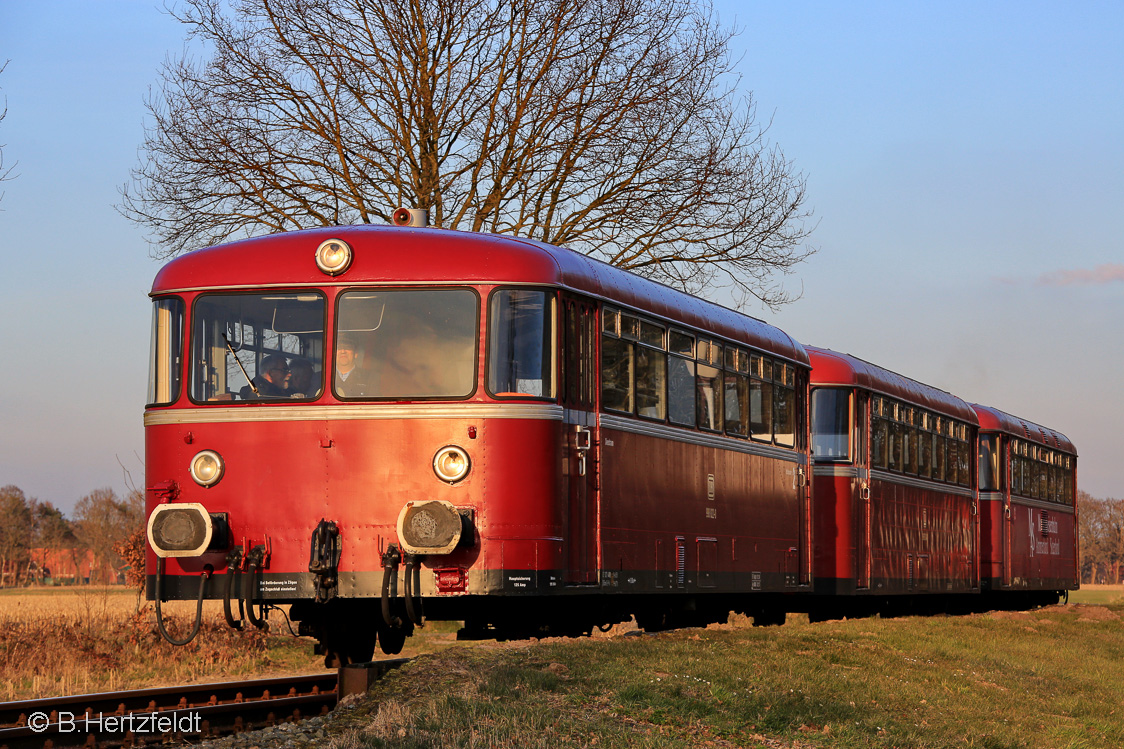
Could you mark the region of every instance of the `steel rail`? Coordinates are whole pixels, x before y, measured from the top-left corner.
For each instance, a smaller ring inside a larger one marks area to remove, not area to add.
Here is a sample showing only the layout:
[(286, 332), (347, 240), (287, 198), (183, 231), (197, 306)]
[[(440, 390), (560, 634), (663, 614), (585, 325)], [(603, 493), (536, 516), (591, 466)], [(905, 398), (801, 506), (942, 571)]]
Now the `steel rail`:
[[(0, 703), (0, 749), (35, 749), (71, 747), (107, 747), (132, 746), (159, 740), (162, 734), (152, 730), (160, 718), (174, 726), (170, 734), (179, 739), (189, 736), (203, 738), (258, 729), (281, 722), (291, 722), (327, 713), (337, 703), (341, 673), (326, 672), (320, 674), (156, 688)], [(141, 728), (137, 733), (125, 730), (127, 726)], [(379, 673), (401, 663), (388, 663)]]

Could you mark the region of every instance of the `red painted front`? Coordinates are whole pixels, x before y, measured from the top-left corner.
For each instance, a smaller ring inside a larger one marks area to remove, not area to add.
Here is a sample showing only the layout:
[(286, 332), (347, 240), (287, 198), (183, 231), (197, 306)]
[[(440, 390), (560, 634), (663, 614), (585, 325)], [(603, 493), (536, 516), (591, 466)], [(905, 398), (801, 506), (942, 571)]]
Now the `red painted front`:
[[(565, 567), (563, 543), (566, 522), (558, 496), (557, 456), (561, 454), (561, 423), (550, 420), (435, 418), (366, 419), (191, 424), (151, 426), (146, 429), (149, 485), (172, 480), (181, 488), (177, 501), (202, 503), (210, 512), (227, 512), (235, 545), (269, 543), (272, 554), (267, 573), (308, 572), (310, 535), (321, 519), (333, 520), (339, 525), (342, 543), (341, 572), (373, 571), (381, 568), (380, 555), (389, 543), (397, 543), (396, 522), (403, 505), (410, 500), (445, 500), (458, 507), (475, 507), (479, 546), (445, 556), (440, 565), (470, 567), (476, 570), (525, 569), (559, 570)], [(460, 445), (468, 452), (474, 467), (465, 481), (451, 486), (437, 479), (431, 468), (434, 453), (448, 443)], [(186, 471), (191, 457), (203, 449), (213, 449), (225, 457), (227, 469), (221, 483), (210, 489), (197, 488)], [(224, 551), (168, 562), (168, 573), (196, 572), (208, 563), (220, 571), (225, 568)], [(155, 495), (149, 493), (149, 512), (158, 504)]]

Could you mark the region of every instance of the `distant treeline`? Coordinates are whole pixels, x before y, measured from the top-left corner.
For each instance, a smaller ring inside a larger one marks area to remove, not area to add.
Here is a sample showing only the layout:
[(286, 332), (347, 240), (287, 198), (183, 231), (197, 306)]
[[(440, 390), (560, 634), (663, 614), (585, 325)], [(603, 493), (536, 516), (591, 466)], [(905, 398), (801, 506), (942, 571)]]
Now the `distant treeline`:
[(0, 487), (0, 588), (41, 583), (124, 583), (138, 558), (129, 552), (139, 533), (143, 535), (144, 497), (142, 492), (134, 490), (122, 499), (110, 488), (97, 489), (79, 500), (70, 519), (49, 502), (27, 497), (19, 487), (9, 485)]
[(1079, 491), (1077, 501), (1080, 553), (1081, 583), (1118, 584), (1124, 574), (1124, 499), (1109, 498), (1105, 499), (1095, 498), (1083, 491)]

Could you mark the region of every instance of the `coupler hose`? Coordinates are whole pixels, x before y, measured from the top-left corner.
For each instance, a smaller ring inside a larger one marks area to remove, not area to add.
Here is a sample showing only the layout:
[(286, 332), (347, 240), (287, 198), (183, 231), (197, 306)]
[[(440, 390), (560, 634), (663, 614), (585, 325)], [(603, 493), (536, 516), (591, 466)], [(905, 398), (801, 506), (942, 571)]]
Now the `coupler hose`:
[(161, 606), (162, 598), (162, 585), (165, 563), (163, 557), (159, 557), (157, 567), (155, 601), (156, 617), (159, 631), (164, 638), (173, 645), (180, 646), (190, 643), (197, 635), (201, 627), (203, 599), (205, 588), (205, 581), (212, 575), (209, 570), (202, 571), (200, 579), (196, 615), (193, 627), (187, 637), (183, 639), (176, 639), (171, 636), (164, 625)]
[(381, 594), (381, 607), (383, 620), (387, 626), (393, 629), (399, 628), (402, 623), (398, 617), (391, 614), (390, 605), (390, 589), (391, 579), (396, 577), (397, 568), (400, 558), (397, 546), (391, 545), (383, 555), (383, 576)]
[(419, 595), (416, 605), (414, 601), (413, 578), (415, 570), (420, 570), (421, 558), (408, 553), (405, 557), (405, 578), (404, 595), (407, 614), (410, 620), (419, 626), (424, 626), (422, 619), (421, 600)]
[(264, 601), (261, 607), (262, 611), (260, 615), (255, 613), (254, 608), (253, 595), (257, 585), (257, 576), (262, 565), (261, 555), (256, 548), (250, 555), (248, 561), (249, 573), (248, 588), (244, 591), (245, 605), (245, 615), (257, 629), (263, 630), (268, 628), (268, 623), (264, 620), (265, 606)]
[(242, 558), (240, 549), (236, 547), (230, 553), (227, 558), (227, 567), (225, 593), (223, 602), (224, 616), (227, 624), (230, 628), (240, 631), (244, 630), (245, 610), (241, 596), (238, 597), (239, 619), (235, 620), (232, 613), (231, 602), (234, 596), (234, 579), (240, 570)]

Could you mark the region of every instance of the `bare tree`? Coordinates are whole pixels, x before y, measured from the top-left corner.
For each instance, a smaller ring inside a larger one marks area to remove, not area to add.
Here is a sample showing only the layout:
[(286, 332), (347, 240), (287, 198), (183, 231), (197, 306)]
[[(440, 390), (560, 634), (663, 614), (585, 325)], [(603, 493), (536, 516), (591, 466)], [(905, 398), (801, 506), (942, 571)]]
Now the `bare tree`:
[[(9, 166), (6, 170), (4, 166), (3, 149), (6, 144), (0, 143), (0, 183), (14, 178), (12, 171), (16, 165)], [(7, 114), (6, 99), (1, 110), (0, 108), (0, 123), (4, 120)], [(0, 67), (0, 74), (2, 74), (10, 61), (5, 61)], [(4, 193), (0, 192), (0, 200), (4, 198)]]
[(4, 586), (6, 582), (14, 584), (18, 581), (20, 566), (26, 563), (29, 556), (32, 533), (32, 518), (28, 501), (23, 491), (15, 485), (7, 485), (0, 488), (0, 587)]
[(730, 283), (774, 308), (792, 299), (777, 280), (809, 255), (805, 179), (767, 139), (751, 94), (739, 95), (728, 46), (734, 32), (720, 25), (706, 0), (237, 0), (190, 0), (172, 13), (208, 51), (206, 59), (169, 59), (147, 104), (152, 118), (132, 181), (122, 189), (121, 213), (148, 228), (156, 256), (163, 257), (237, 236), (327, 225), (384, 222), (398, 205), (429, 209), (435, 224), (446, 228), (506, 233), (566, 245), (627, 269), (694, 291), (714, 282)]
[(116, 569), (124, 564), (114, 549), (116, 544), (130, 535), (143, 517), (144, 507), (143, 494), (135, 490), (121, 500), (112, 489), (103, 488), (94, 491), (79, 500), (74, 510), (74, 525), (79, 540), (94, 553), (95, 569), (91, 570), (91, 583), (96, 576), (101, 576), (104, 583), (109, 569)]
[(1078, 524), (1082, 581), (1090, 583), (1102, 583), (1116, 584), (1120, 582), (1124, 560), (1124, 500), (1109, 498), (1095, 498), (1083, 491), (1079, 491), (1077, 497)]

